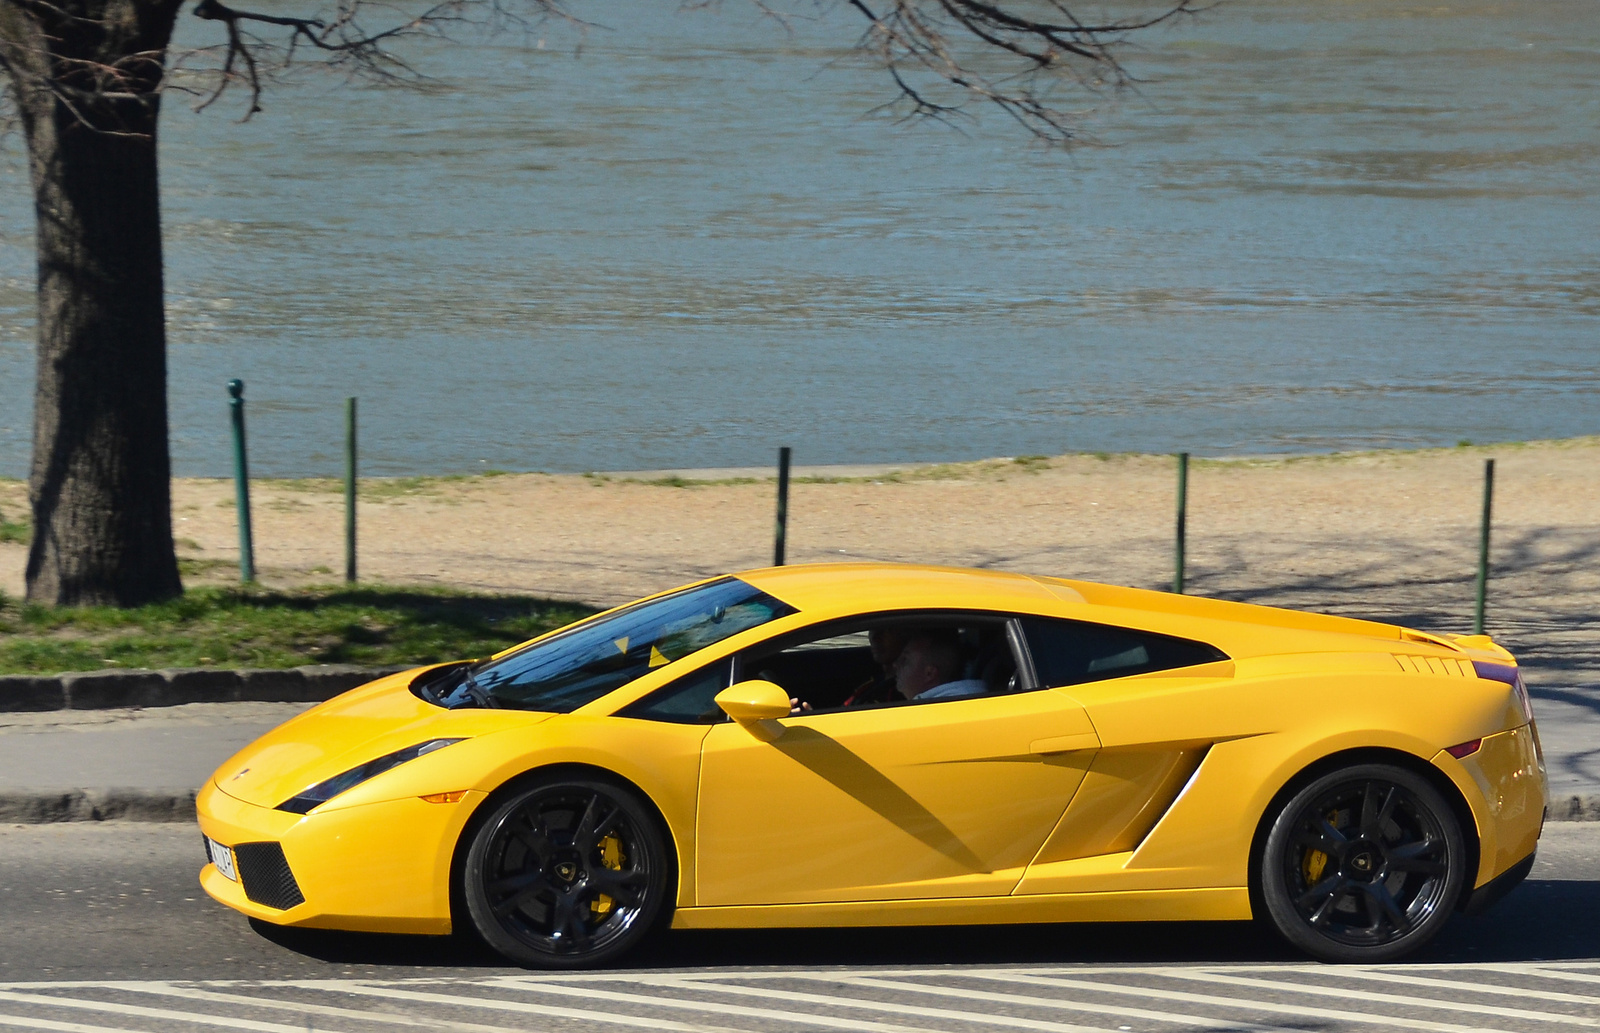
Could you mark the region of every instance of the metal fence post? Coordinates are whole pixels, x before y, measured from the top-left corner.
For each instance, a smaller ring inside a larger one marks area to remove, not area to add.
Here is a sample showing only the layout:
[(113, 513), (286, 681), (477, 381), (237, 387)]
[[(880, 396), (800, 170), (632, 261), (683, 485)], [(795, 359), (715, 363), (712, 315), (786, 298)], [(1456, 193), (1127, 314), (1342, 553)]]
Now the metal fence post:
[(781, 566), (785, 564), (787, 515), (791, 459), (791, 448), (786, 446), (779, 449), (777, 502), (774, 560), (774, 566)]
[(1484, 634), (1487, 590), (1489, 568), (1490, 540), (1495, 460), (1491, 458), (1485, 461), (1484, 490), (1480, 534), (1475, 613), (1473, 634)]
[(1187, 481), (1190, 453), (1182, 452), (1177, 455), (1178, 467), (1175, 549), (1175, 563), (1173, 585), (1173, 593), (1183, 594), (1185, 586)]
[(253, 541), (248, 478), (243, 391), (244, 382), (236, 378), (228, 381), (227, 390), (230, 396), (235, 484), (240, 548), (240, 573), (242, 582), (249, 583), (255, 580), (253, 556)]
[(357, 398), (347, 396), (345, 411), (345, 567), (345, 581), (354, 583), (357, 579)]

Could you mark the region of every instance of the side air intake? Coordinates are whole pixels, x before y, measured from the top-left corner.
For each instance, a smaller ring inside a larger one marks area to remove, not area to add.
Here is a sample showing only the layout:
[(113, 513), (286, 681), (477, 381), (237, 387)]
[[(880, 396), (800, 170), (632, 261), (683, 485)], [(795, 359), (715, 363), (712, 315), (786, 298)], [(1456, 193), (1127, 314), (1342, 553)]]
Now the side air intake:
[(304, 902), (304, 898), (288, 865), (281, 845), (276, 842), (241, 843), (234, 847), (240, 880), (247, 897), (252, 902), (279, 910), (287, 910)]

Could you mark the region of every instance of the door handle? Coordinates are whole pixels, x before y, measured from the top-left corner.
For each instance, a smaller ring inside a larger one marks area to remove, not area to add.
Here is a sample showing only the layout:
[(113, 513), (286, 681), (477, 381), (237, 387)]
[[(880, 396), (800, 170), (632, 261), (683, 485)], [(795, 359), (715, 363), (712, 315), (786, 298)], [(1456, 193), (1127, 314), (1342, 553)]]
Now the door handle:
[(1098, 749), (1101, 745), (1097, 735), (1092, 732), (1084, 732), (1035, 740), (1030, 743), (1029, 750), (1032, 754), (1045, 755), (1083, 750)]

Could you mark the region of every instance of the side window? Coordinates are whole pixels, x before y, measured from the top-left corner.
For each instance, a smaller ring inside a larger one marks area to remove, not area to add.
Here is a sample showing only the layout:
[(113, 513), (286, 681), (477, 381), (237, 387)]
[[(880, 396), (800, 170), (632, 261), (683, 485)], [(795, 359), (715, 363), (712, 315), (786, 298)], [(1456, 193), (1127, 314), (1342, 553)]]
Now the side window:
[(711, 724), (723, 720), (725, 716), (714, 700), (716, 695), (730, 684), (731, 659), (724, 659), (676, 679), (620, 711), (619, 716), (678, 723)]
[(849, 628), (837, 627), (824, 637), (791, 643), (780, 651), (754, 651), (743, 659), (743, 677), (770, 681), (783, 687), (791, 696), (818, 710), (886, 700), (888, 688), (880, 686), (878, 692), (873, 690), (874, 683), (884, 680), (884, 674), (873, 658), (871, 639), (867, 630), (858, 626)]
[(1063, 686), (1208, 663), (1228, 659), (1225, 653), (1208, 644), (1154, 633), (1064, 619), (1025, 618), (1021, 621), (1039, 682), (1046, 686)]
[(976, 697), (1014, 691), (1020, 684), (1004, 615), (911, 612), (879, 615), (813, 628), (808, 633), (750, 649), (741, 656), (740, 678), (757, 678), (778, 684), (806, 710), (819, 711)]

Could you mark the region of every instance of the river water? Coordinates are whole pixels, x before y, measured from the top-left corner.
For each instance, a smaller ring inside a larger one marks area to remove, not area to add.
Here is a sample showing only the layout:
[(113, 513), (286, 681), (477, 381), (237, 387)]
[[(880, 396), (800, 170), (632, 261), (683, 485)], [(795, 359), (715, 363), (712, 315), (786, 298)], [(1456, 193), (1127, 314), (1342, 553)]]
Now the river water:
[[(871, 113), (891, 89), (847, 49), (859, 28), (841, 9), (783, 30), (736, 0), (696, 13), (667, 0), (610, 0), (581, 9), (601, 24), (582, 36), (551, 26), (544, 47), (512, 40), (426, 48), (418, 59), (449, 88), (431, 95), (348, 87), (314, 76), (269, 93), (264, 114), (241, 126), (238, 96), (199, 116), (174, 98), (163, 124), (174, 463), (182, 475), (227, 472), (226, 378), (247, 380), (253, 471), (280, 476), (336, 472), (345, 395), (361, 396), (363, 470), (387, 474), (505, 469), (596, 470), (767, 464), (782, 443), (803, 463), (945, 460), (1078, 449), (1266, 453), (1565, 436), (1600, 432), (1600, 11), (1594, 0), (1231, 0), (1203, 18), (1154, 32), (1124, 58), (1144, 84), (1089, 115), (1099, 146), (1047, 152), (995, 113), (957, 131)], [(28, 463), (32, 352), (31, 217), (13, 139), (0, 201), (0, 475), (22, 476)], [(191, 39), (209, 28), (184, 15)]]

